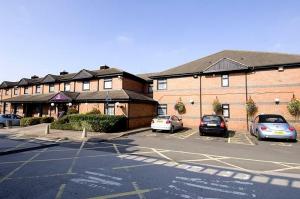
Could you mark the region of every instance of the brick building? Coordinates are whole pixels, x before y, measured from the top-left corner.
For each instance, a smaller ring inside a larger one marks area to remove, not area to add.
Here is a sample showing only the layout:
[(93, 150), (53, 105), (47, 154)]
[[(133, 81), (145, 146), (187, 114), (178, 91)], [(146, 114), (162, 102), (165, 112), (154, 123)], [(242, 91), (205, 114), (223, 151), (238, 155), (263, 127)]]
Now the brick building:
[(50, 116), (57, 117), (60, 113), (65, 112), (71, 107), (78, 109), (79, 113), (85, 113), (90, 111), (94, 108), (100, 110), (103, 114), (114, 115), (124, 115), (128, 117), (129, 121), (129, 128), (132, 128), (149, 125), (153, 117), (156, 113), (156, 102), (152, 97), (152, 80), (142, 78), (115, 68), (110, 68), (106, 66), (102, 66), (99, 70), (91, 71), (83, 69), (77, 73), (73, 73), (61, 72), (60, 75), (47, 75), (41, 78), (33, 75), (30, 79), (24, 78), (17, 82), (12, 82), (4, 81), (0, 87), (1, 96), (0, 107), (0, 113), (15, 113), (24, 116)]
[(293, 96), (300, 98), (300, 55), (295, 55), (276, 53), (255, 52), (247, 51), (236, 51), (226, 50), (202, 58), (180, 66), (156, 74), (150, 77), (154, 79), (153, 86), (153, 99), (159, 102), (158, 113), (165, 114), (177, 114), (174, 108), (175, 103), (180, 100), (185, 104), (186, 112), (182, 117), (185, 126), (198, 127), (202, 115), (213, 113), (212, 104), (216, 97), (221, 102), (223, 115), (228, 118), (229, 129), (238, 130), (246, 130), (249, 123), (245, 107), (246, 100), (252, 97), (258, 108), (258, 113), (274, 113), (281, 114), (300, 131), (300, 125), (299, 120), (295, 121), (294, 117), (289, 114), (286, 106)]

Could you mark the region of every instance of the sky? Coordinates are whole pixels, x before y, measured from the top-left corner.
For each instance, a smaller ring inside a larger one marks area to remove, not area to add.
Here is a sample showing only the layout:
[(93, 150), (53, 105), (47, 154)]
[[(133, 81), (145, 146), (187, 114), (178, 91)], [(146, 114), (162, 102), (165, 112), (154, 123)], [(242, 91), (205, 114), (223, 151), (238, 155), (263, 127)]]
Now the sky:
[(77, 72), (82, 69), (96, 70), (102, 65), (116, 67), (134, 74), (162, 71), (225, 49), (279, 52), (300, 54), (300, 1), (295, 0), (174, 0), (0, 0), (0, 81), (17, 81), (24, 77), (29, 77), (33, 75), (44, 76), (48, 74), (57, 74), (61, 71)]

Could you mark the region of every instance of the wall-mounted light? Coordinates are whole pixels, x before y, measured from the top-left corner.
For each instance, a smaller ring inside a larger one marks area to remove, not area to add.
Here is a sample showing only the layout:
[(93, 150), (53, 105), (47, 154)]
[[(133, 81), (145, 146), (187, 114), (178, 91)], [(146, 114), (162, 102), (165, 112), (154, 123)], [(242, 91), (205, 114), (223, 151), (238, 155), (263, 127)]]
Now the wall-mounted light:
[(72, 105), (71, 101), (69, 104), (68, 102), (68, 106), (71, 107)]
[(118, 102), (116, 102), (116, 106), (119, 108), (122, 108), (124, 106), (122, 105)]
[(276, 102), (274, 103), (278, 105), (280, 103), (280, 99), (276, 98), (273, 100)]
[(284, 67), (283, 66), (279, 66), (281, 67), (278, 67), (278, 71), (280, 72), (284, 71)]
[(118, 77), (118, 79), (122, 79), (123, 78), (120, 74)]
[(53, 103), (51, 103), (51, 105), (53, 108), (55, 104)]
[(194, 74), (193, 77), (193, 78), (197, 79), (195, 78), (198, 78), (198, 74)]
[(194, 104), (194, 100), (192, 99), (189, 100), (190, 104)]

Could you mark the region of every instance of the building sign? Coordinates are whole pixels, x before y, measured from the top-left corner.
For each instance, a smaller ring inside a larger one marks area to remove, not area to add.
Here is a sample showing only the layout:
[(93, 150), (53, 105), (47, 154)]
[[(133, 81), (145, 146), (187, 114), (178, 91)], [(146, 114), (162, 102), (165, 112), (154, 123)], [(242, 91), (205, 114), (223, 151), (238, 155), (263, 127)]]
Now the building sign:
[(71, 99), (63, 94), (61, 93), (59, 93), (53, 97), (50, 101), (58, 102), (65, 101), (70, 101)]

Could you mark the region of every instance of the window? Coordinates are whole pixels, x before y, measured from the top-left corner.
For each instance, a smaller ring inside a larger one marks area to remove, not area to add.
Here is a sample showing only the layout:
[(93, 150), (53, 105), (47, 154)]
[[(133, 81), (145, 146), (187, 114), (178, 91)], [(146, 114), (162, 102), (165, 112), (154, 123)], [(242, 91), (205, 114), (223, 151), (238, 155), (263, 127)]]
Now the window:
[(5, 91), (5, 95), (8, 95), (9, 93), (9, 89), (6, 89)]
[(229, 104), (222, 104), (222, 113), (225, 118), (229, 118), (230, 117), (230, 113)]
[(49, 87), (49, 93), (53, 93), (55, 91), (54, 84), (50, 84)]
[(82, 90), (85, 91), (91, 90), (90, 89), (90, 81), (83, 81), (83, 86)]
[(221, 80), (222, 78), (221, 82), (222, 80), (222, 87), (228, 87), (229, 85), (229, 75), (222, 75)]
[(18, 95), (18, 87), (14, 87), (14, 95)]
[(70, 85), (70, 83), (65, 83), (64, 86), (64, 91), (70, 91), (71, 90)]
[(157, 113), (159, 115), (166, 115), (167, 113), (167, 105), (166, 104), (162, 104), (158, 106)]
[(153, 84), (149, 84), (148, 89), (148, 93), (153, 93)]
[(160, 79), (162, 80), (157, 80), (157, 90), (166, 90), (167, 88), (167, 80), (165, 79)]
[(26, 85), (26, 87), (24, 87), (24, 94), (29, 94), (29, 89)]
[(36, 85), (36, 93), (40, 93), (41, 91), (41, 85)]
[(112, 89), (112, 79), (104, 79), (104, 89)]
[(104, 111), (106, 115), (115, 115), (115, 104), (105, 104), (105, 110)]

